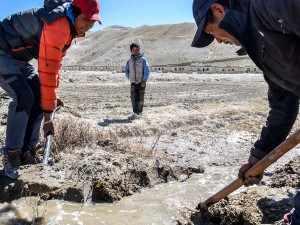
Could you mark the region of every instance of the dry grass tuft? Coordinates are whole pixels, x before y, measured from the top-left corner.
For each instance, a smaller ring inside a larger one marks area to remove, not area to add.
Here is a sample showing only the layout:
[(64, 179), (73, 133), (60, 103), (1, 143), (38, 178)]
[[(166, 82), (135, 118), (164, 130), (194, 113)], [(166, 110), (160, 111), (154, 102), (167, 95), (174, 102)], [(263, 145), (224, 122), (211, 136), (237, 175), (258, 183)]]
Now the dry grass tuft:
[(96, 132), (92, 128), (89, 123), (86, 122), (78, 119), (74, 117), (67, 117), (65, 118), (58, 118), (56, 124), (55, 129), (55, 136), (54, 140), (55, 144), (52, 146), (57, 150), (63, 150), (67, 148), (90, 146), (95, 142)]
[(147, 156), (145, 157), (153, 158), (158, 156), (157, 151), (158, 153), (158, 147), (160, 139), (162, 135), (160, 132), (159, 132), (154, 135), (155, 136), (149, 137), (141, 136), (132, 138), (128, 138), (122, 139), (122, 143), (119, 144), (124, 148), (124, 147), (130, 151), (133, 152), (137, 153), (140, 155)]
[[(70, 117), (57, 118), (55, 126), (55, 136), (53, 140), (52, 147), (52, 151), (57, 153), (58, 151), (63, 152), (61, 151), (71, 150), (75, 148), (80, 148), (87, 147), (94, 148), (96, 145), (104, 147), (110, 147), (108, 148), (115, 152), (123, 151), (134, 152), (144, 156), (152, 158), (157, 155), (158, 146), (161, 136), (162, 135), (160, 131), (156, 131), (150, 136), (149, 134), (145, 135), (143, 131), (140, 131), (138, 135), (132, 135), (124, 137), (125, 130), (116, 128), (113, 131), (112, 129), (106, 130), (98, 129), (97, 127), (93, 127), (90, 123), (83, 120), (77, 119), (79, 118), (68, 116)], [(127, 134), (131, 132), (127, 128)]]

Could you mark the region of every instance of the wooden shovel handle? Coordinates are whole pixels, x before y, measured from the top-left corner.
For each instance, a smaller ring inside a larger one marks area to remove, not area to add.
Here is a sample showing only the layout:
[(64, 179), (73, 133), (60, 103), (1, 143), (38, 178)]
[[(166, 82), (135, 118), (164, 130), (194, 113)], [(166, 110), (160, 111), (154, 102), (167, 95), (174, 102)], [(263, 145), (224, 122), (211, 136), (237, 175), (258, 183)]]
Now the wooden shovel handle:
[[(275, 162), (286, 153), (300, 143), (300, 129), (294, 133), (290, 136), (273, 150), (256, 164), (248, 170), (245, 174), (245, 176), (256, 176), (263, 172), (268, 167)], [(205, 201), (199, 204), (198, 207), (200, 209), (206, 209), (211, 205), (219, 201), (227, 196), (231, 193), (239, 188), (243, 185), (242, 181), (238, 179), (236, 179), (231, 183), (221, 190), (209, 198)]]

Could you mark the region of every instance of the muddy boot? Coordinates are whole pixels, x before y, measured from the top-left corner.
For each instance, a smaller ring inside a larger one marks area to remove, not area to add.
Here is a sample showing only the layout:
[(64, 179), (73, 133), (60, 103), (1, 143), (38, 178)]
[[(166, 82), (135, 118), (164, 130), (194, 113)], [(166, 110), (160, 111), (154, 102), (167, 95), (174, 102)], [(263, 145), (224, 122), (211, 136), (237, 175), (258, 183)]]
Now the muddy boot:
[(41, 163), (41, 161), (38, 157), (36, 153), (35, 149), (31, 151), (26, 151), (21, 155), (21, 159), (22, 165), (33, 164), (37, 164)]
[(20, 157), (21, 153), (21, 150), (19, 149), (15, 150), (8, 150), (8, 155), (4, 154), (3, 159), (4, 170), (6, 175), (7, 176), (12, 179), (17, 179), (19, 175), (18, 172), (18, 170), (21, 165)]

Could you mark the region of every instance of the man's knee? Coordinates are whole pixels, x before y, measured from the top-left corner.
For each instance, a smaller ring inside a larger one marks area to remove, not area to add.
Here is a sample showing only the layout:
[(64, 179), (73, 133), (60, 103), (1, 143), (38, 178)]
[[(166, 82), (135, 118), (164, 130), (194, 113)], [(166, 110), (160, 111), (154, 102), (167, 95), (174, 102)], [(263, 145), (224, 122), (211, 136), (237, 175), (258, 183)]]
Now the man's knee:
[(33, 96), (27, 95), (23, 95), (19, 96), (12, 96), (12, 101), (11, 101), (9, 106), (9, 110), (13, 110), (16, 113), (25, 111), (29, 116), (31, 109), (31, 108), (33, 105), (34, 100)]
[(25, 111), (29, 116), (32, 107), (34, 103), (34, 97), (31, 91), (29, 90), (19, 90), (21, 91), (17, 91), (16, 96), (16, 102), (17, 104), (16, 108), (16, 112), (20, 112)]
[(34, 96), (32, 91), (30, 87), (26, 81), (22, 76), (21, 74), (17, 74), (13, 75), (14, 74), (11, 74), (7, 75), (2, 75), (2, 77), (6, 80), (9, 87), (6, 91), (8, 92), (10, 97), (13, 99), (10, 106), (11, 108), (15, 108), (16, 112), (20, 112), (25, 111), (28, 115), (30, 112), (31, 108), (34, 103)]

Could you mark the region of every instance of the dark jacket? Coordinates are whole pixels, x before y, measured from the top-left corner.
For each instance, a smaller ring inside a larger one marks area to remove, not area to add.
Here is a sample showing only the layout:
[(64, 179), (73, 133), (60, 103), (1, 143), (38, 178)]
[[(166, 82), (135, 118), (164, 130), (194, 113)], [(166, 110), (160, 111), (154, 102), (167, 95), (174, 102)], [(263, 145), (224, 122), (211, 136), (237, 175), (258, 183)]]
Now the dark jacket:
[(257, 157), (261, 158), (271, 151), (285, 139), (289, 133), (296, 119), (298, 113), (300, 92), (300, 17), (297, 16), (300, 9), (300, 1), (296, 0), (231, 0), (227, 9), (225, 17), (219, 26), (239, 40), (246, 50), (249, 56), (258, 67), (263, 71), (264, 77), (269, 86), (268, 98), (271, 109), (268, 116), (267, 121), (262, 130), (260, 137), (255, 143), (250, 153)]
[(70, 2), (63, 5), (56, 5), (58, 1), (46, 1), (45, 7), (26, 10), (9, 16), (0, 22), (0, 48), (17, 59), (23, 61), (29, 61), (34, 58), (38, 60), (38, 66), (39, 78), (41, 86), (41, 102), (43, 110), (50, 112), (55, 109), (57, 100), (56, 89), (59, 85), (59, 70), (62, 63), (62, 59), (65, 55), (67, 50), (71, 44), (72, 40), (76, 35), (75, 27), (66, 15), (66, 9), (70, 10)]
[(6, 50), (11, 54), (17, 58), (24, 61), (29, 61), (34, 58), (38, 59), (39, 54), (40, 40), (43, 29), (45, 23), (49, 24), (56, 20), (60, 18), (65, 17), (65, 8), (68, 4), (57, 6), (57, 2), (56, 4), (55, 1), (46, 1), (45, 7), (39, 8), (35, 8), (13, 14), (7, 17), (2, 21), (0, 23), (0, 48)]

